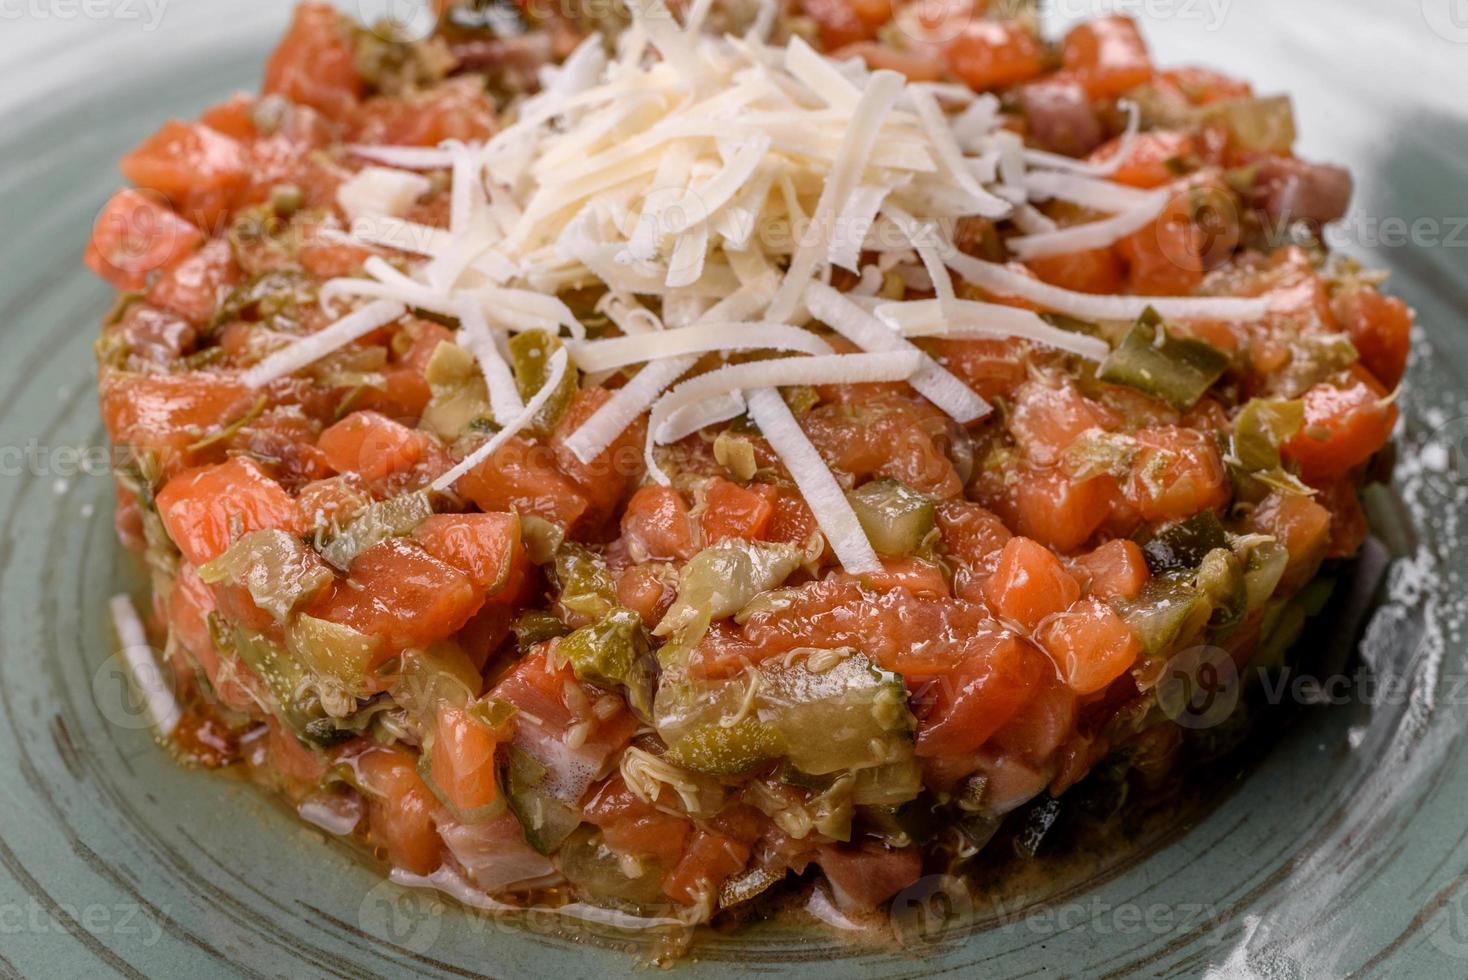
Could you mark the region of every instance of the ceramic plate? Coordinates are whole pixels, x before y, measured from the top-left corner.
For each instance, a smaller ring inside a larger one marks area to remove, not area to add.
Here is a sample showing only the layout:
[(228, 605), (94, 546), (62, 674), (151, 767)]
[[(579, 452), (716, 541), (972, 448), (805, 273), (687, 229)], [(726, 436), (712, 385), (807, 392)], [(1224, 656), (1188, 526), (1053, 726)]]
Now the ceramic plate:
[[(1332, 243), (1394, 273), (1392, 287), (1416, 306), (1422, 331), (1406, 391), (1397, 478), (1374, 556), (1392, 563), (1380, 587), (1347, 594), (1304, 640), (1317, 671), (1276, 692), (1289, 716), (1233, 775), (1217, 777), (1204, 806), (1129, 831), (1118, 846), (1055, 864), (956, 908), (940, 883), (926, 882), (897, 903), (902, 948), (858, 951), (829, 933), (765, 927), (704, 940), (679, 974), (698, 978), (786, 972), (818, 977), (985, 976), (1468, 977), (1468, 763), (1460, 736), (1468, 710), (1463, 577), (1468, 568), (1463, 444), (1468, 444), (1468, 163), (1468, 9), (1461, 0), (1249, 0), (1116, 0), (1139, 15), (1161, 62), (1208, 62), (1296, 98), (1304, 156), (1348, 163), (1358, 175), (1358, 198)], [(379, 873), (240, 782), (175, 766), (152, 740), (123, 675), (104, 609), (109, 596), (140, 585), (111, 533), (113, 491), (95, 402), (91, 344), (110, 292), (80, 267), (80, 254), (101, 206), (117, 183), (115, 160), (170, 115), (191, 116), (237, 89), (251, 86), (290, 9), (280, 0), (6, 0), (0, 3), (0, 340), (0, 772), (0, 975), (29, 977), (384, 976), (604, 977), (634, 968), (611, 936), (558, 936), (551, 921), (500, 922), (382, 882)], [(1091, 0), (1044, 3), (1057, 20), (1097, 13)], [(1346, 654), (1365, 623), (1358, 656)]]

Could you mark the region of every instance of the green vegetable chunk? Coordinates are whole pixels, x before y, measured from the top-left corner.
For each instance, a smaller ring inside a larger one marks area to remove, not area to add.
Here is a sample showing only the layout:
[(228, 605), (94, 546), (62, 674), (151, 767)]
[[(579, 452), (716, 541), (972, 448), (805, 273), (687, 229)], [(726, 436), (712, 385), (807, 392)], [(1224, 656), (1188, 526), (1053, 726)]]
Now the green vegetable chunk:
[(533, 564), (539, 566), (554, 563), (557, 554), (565, 542), (565, 531), (560, 526), (537, 516), (523, 513), (520, 518), (521, 524), (521, 535), (527, 551), (527, 555)]
[(758, 717), (775, 729), (787, 747), (786, 757), (798, 770), (815, 776), (882, 765), (911, 742), (912, 719), (906, 708), (906, 689), (900, 677), (877, 667), (864, 654), (815, 650), (805, 657), (776, 659), (761, 664)]
[[(521, 397), (528, 402), (544, 385), (550, 376), (549, 361), (562, 346), (559, 339), (544, 330), (530, 330), (517, 335), (509, 341), (510, 361)], [(550, 433), (562, 417), (579, 388), (577, 371), (569, 370), (564, 375), (558, 388), (531, 422), (530, 430), (542, 435)]]
[(757, 865), (755, 865), (725, 880), (720, 889), (718, 900), (719, 908), (726, 909), (754, 899), (770, 888), (784, 880), (786, 873), (782, 871), (776, 871)]
[(258, 274), (229, 293), (222, 302), (210, 325), (211, 332), (233, 321), (242, 319), (253, 322), (272, 324), (279, 318), (292, 316), (298, 309), (312, 305), (316, 300), (316, 289), (309, 277), (300, 271), (275, 270)]
[(1288, 96), (1267, 97), (1242, 97), (1216, 102), (1202, 110), (1200, 117), (1202, 122), (1220, 122), (1230, 131), (1235, 143), (1244, 149), (1262, 153), (1289, 153), (1296, 139), (1296, 129), (1291, 101)]
[(1199, 591), (1210, 603), (1213, 613), (1210, 623), (1216, 629), (1227, 631), (1237, 626), (1243, 619), (1248, 607), (1248, 601), (1243, 566), (1235, 554), (1227, 548), (1218, 548), (1207, 553), (1199, 566), (1196, 578), (1196, 584)]
[(640, 615), (630, 610), (618, 608), (593, 624), (575, 631), (557, 641), (555, 651), (570, 664), (578, 679), (607, 689), (622, 690), (630, 708), (641, 717), (649, 717), (652, 711), (653, 693), (657, 675), (657, 662)]
[(559, 603), (568, 610), (590, 619), (598, 619), (607, 615), (619, 607), (615, 584), (604, 560), (599, 554), (581, 545), (567, 542), (556, 551), (553, 568), (555, 581), (559, 588)]
[(853, 804), (884, 807), (899, 805), (916, 798), (923, 790), (922, 775), (914, 749), (905, 743), (894, 743), (891, 761), (872, 767), (856, 771), (852, 795)]
[(321, 702), (305, 669), (289, 652), (258, 633), (237, 627), (228, 641), (239, 658), (263, 684), (273, 704), (273, 713), (286, 727), (305, 740), (322, 745), (331, 744), (343, 737), (337, 734), (334, 722), (326, 716)]
[(1257, 502), (1272, 490), (1295, 495), (1309, 495), (1315, 492), (1284, 467), (1280, 447), (1304, 426), (1304, 406), (1301, 400), (1279, 400), (1256, 398), (1247, 402), (1235, 420), (1231, 437), (1231, 453), (1227, 463), (1236, 498), (1244, 501)]
[(811, 788), (826, 788), (836, 776), (856, 774), (848, 788), (859, 787), (860, 802), (904, 802), (922, 789), (912, 745), (913, 720), (906, 707), (906, 688), (898, 676), (880, 669), (859, 652), (814, 650), (797, 652), (766, 662), (737, 678), (710, 682), (690, 678), (674, 664), (665, 675), (655, 698), (654, 725), (669, 750), (668, 759), (691, 771), (716, 776), (735, 775), (781, 759), (792, 780), (811, 782)]
[(1225, 353), (1198, 339), (1171, 336), (1161, 316), (1149, 307), (1122, 342), (1099, 367), (1097, 376), (1100, 380), (1133, 388), (1160, 399), (1180, 411), (1190, 410), (1228, 368), (1230, 361)]
[(1191, 573), (1173, 573), (1151, 580), (1137, 599), (1115, 602), (1116, 609), (1134, 630), (1148, 657), (1160, 657), (1174, 650), (1181, 640), (1192, 637), (1207, 624), (1212, 608), (1208, 600), (1196, 588)]
[(740, 539), (728, 539), (701, 551), (681, 570), (677, 599), (654, 630), (655, 635), (667, 636), (699, 621), (705, 626), (712, 621), (735, 614), (757, 596), (779, 586), (801, 564), (801, 551), (790, 544), (745, 541)]
[(374, 503), (352, 520), (345, 528), (325, 542), (319, 550), (323, 558), (337, 568), (346, 571), (358, 555), (390, 537), (402, 536), (410, 533), (434, 512), (425, 490)]
[(571, 631), (561, 620), (551, 613), (539, 610), (529, 610), (515, 621), (513, 629), (518, 647), (523, 653), (541, 642), (567, 635)]
[(418, 715), (431, 715), (440, 703), (463, 708), (476, 699), (484, 680), (466, 654), (457, 644), (446, 641), (421, 649), (411, 649), (404, 652), (398, 660), (398, 669), (389, 691), (398, 705)]
[(773, 728), (755, 718), (745, 717), (729, 727), (717, 722), (698, 726), (670, 746), (665, 758), (681, 767), (711, 776), (733, 776), (746, 773), (780, 757), (784, 749), (782, 742)]
[(301, 614), (288, 625), (286, 636), (288, 649), (304, 668), (322, 680), (334, 681), (344, 692), (355, 693), (362, 691), (364, 678), (381, 646), (380, 638), (361, 633), (347, 626)]
[(1300, 400), (1285, 401), (1255, 398), (1247, 402), (1235, 420), (1232, 437), (1233, 454), (1242, 466), (1249, 471), (1273, 470), (1282, 464), (1280, 448), (1283, 443), (1300, 431), (1305, 422), (1304, 403)]
[(502, 782), (509, 807), (523, 827), (528, 843), (539, 853), (548, 855), (556, 851), (581, 823), (581, 815), (578, 810), (544, 791), (541, 787), (548, 771), (536, 759), (512, 745), (507, 752), (507, 761), (502, 774)]
[(488, 697), (474, 702), (468, 709), (469, 714), (488, 728), (498, 730), (516, 716), (519, 710), (517, 706), (508, 702)]
[(425, 374), (432, 396), (423, 414), (423, 424), (444, 438), (450, 440), (457, 439), (469, 430), (471, 423), (491, 416), (486, 384), (472, 355), (454, 343), (442, 342), (436, 348), (425, 369)]
[(1289, 554), (1287, 548), (1272, 539), (1255, 544), (1248, 550), (1244, 565), (1244, 579), (1248, 608), (1251, 612), (1260, 609), (1273, 595), (1289, 564)]
[(240, 537), (228, 550), (199, 569), (200, 578), (207, 584), (226, 582), (245, 587), (257, 605), (285, 624), (293, 612), (330, 583), (333, 577), (331, 570), (313, 558), (299, 540), (283, 531), (268, 529), (248, 533)]
[(1204, 511), (1182, 521), (1166, 526), (1141, 546), (1150, 571), (1156, 576), (1171, 572), (1195, 570), (1207, 554), (1215, 549), (1227, 547), (1226, 535), (1217, 515), (1210, 511)]
[(616, 907), (630, 907), (634, 909), (664, 906), (668, 901), (662, 890), (663, 869), (652, 858), (626, 863), (620, 854), (606, 845), (601, 832), (588, 825), (579, 828), (567, 838), (555, 856), (555, 862), (563, 875), (586, 900)]
[(935, 527), (936, 515), (934, 504), (928, 498), (895, 479), (884, 478), (868, 482), (846, 495), (864, 531), (878, 554), (890, 556), (905, 556), (917, 551)]

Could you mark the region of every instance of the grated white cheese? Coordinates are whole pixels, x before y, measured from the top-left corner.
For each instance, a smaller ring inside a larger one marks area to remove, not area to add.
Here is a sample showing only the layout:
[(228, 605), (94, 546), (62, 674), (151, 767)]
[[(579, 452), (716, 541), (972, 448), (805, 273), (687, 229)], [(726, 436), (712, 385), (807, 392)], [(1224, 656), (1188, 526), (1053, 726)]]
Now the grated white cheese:
[(936, 152), (938, 160), (956, 186), (970, 198), (969, 213), (989, 218), (1001, 218), (1007, 216), (1010, 210), (1009, 204), (980, 186), (968, 169), (949, 123), (932, 94), (922, 89), (914, 88), (909, 90), (909, 97)]
[(349, 238), (414, 254), (433, 257), (448, 251), (453, 246), (453, 237), (449, 232), (429, 226), (403, 220), (389, 215), (367, 214), (352, 220)]
[(790, 262), (785, 279), (769, 305), (769, 316), (776, 320), (787, 320), (799, 307), (802, 294), (820, 262), (827, 254), (837, 215), (852, 192), (881, 131), (883, 122), (894, 106), (903, 89), (903, 76), (891, 71), (879, 71), (873, 74), (853, 111), (837, 157), (825, 179), (811, 222)]
[[(421, 286), (406, 286), (369, 279), (339, 278), (326, 282), (318, 292), (318, 300), (322, 307), (330, 311), (346, 296), (394, 303), (405, 308), (412, 307), (451, 317), (458, 315), (455, 299)], [(356, 338), (352, 337), (321, 349), (312, 356), (311, 361), (320, 358)]]
[(947, 268), (943, 265), (940, 248), (941, 239), (935, 225), (921, 222), (896, 205), (888, 204), (882, 208), (882, 215), (894, 223), (914, 248), (929, 276), (932, 288), (941, 304), (947, 304), (955, 300), (955, 294)]
[(338, 205), (351, 221), (370, 216), (386, 216), (401, 218), (416, 200), (428, 191), (431, 185), (428, 179), (418, 174), (379, 166), (368, 166), (341, 184), (335, 194)]
[(354, 155), (381, 163), (387, 166), (405, 170), (434, 170), (451, 168), (453, 162), (451, 154), (446, 149), (416, 147), (364, 145), (348, 145), (347, 150)]
[(683, 85), (693, 86), (698, 79), (706, 76), (700, 69), (699, 55), (693, 40), (686, 35), (663, 0), (629, 0), (628, 5), (639, 24), (665, 59), (677, 72)]
[(1063, 200), (1084, 207), (1107, 212), (1121, 212), (1148, 205), (1156, 195), (1156, 191), (1143, 190), (1114, 182), (1066, 172), (1030, 171), (1025, 174), (1025, 182), (1031, 201), (1040, 202), (1051, 199)]
[(785, 69), (833, 109), (854, 114), (863, 92), (847, 78), (836, 66), (834, 62), (815, 51), (808, 43), (798, 36), (794, 36), (787, 47), (784, 62)]
[(828, 263), (857, 273), (862, 247), (872, 229), (878, 213), (892, 188), (881, 185), (863, 185), (852, 192), (837, 218), (827, 257)]
[[(375, 300), (319, 333), (274, 353), (244, 375), (254, 385), (289, 373), (414, 308), (452, 317), (484, 374), (499, 433), (434, 484), (447, 487), (524, 426), (553, 384), (523, 404), (505, 358), (509, 334), (538, 329), (569, 338), (558, 363), (594, 384), (631, 364), (643, 366), (568, 438), (565, 446), (582, 462), (594, 460), (649, 411), (646, 453), (651, 478), (666, 482), (652, 450), (747, 410), (764, 415), (781, 452), (849, 571), (879, 568), (836, 483), (775, 391), (775, 385), (906, 381), (961, 424), (981, 418), (990, 408), (971, 388), (909, 342), (909, 337), (1017, 337), (1096, 360), (1108, 353), (1103, 340), (1055, 327), (1027, 310), (959, 299), (950, 270), (974, 286), (1087, 320), (1133, 319), (1150, 305), (1167, 317), (1255, 320), (1269, 307), (1266, 300), (1093, 296), (1049, 286), (1008, 267), (959, 254), (944, 234), (965, 216), (1011, 220), (1022, 234), (1007, 241), (1016, 258), (1034, 258), (1105, 247), (1157, 218), (1168, 191), (1141, 191), (1103, 179), (1117, 169), (1138, 129), (1135, 107), (1115, 158), (1098, 165), (1030, 150), (1005, 124), (998, 99), (953, 85), (911, 83), (896, 73), (822, 55), (797, 36), (782, 48), (765, 43), (779, 5), (762, 0), (758, 21), (744, 38), (704, 36), (711, 0), (693, 0), (681, 25), (664, 0), (628, 0), (633, 19), (610, 59), (599, 38), (588, 38), (560, 65), (542, 69), (542, 91), (521, 103), (517, 120), (483, 144), (446, 143), (436, 148), (351, 146), (352, 154), (372, 163), (344, 185), (338, 201), (351, 220), (348, 240), (397, 252), (394, 262), (370, 257), (361, 277), (330, 280), (319, 293), (325, 308), (345, 297)], [(448, 228), (431, 228), (401, 218), (430, 184), (419, 171), (445, 171), (450, 179)], [(593, 340), (557, 293), (591, 286), (607, 289), (597, 308), (622, 335)], [(1095, 210), (1101, 219), (1062, 229), (1033, 205), (1053, 199)], [(773, 350), (785, 356), (720, 367), (677, 384), (707, 354)], [(876, 298), (888, 274), (936, 294), (933, 300), (892, 303)], [(866, 352), (839, 355), (804, 323), (814, 315)], [(837, 267), (861, 276), (849, 295), (827, 285)]]
[(1134, 102), (1123, 100), (1118, 105), (1129, 114), (1127, 125), (1114, 154), (1101, 163), (1094, 163), (1046, 151), (1026, 148), (1021, 151), (1026, 161), (1037, 166), (1068, 172), (1099, 177), (1105, 177), (1115, 173), (1129, 155), (1140, 128), (1140, 109)]
[(1028, 259), (1076, 253), (1104, 248), (1141, 229), (1156, 219), (1167, 206), (1170, 195), (1165, 191), (1156, 191), (1138, 204), (1108, 218), (1062, 228), (1012, 238), (1007, 241), (1008, 248), (1021, 259)]
[(729, 392), (689, 406), (671, 414), (655, 436), (657, 443), (664, 444), (676, 442), (706, 427), (734, 419), (746, 411), (746, 402), (741, 392)]

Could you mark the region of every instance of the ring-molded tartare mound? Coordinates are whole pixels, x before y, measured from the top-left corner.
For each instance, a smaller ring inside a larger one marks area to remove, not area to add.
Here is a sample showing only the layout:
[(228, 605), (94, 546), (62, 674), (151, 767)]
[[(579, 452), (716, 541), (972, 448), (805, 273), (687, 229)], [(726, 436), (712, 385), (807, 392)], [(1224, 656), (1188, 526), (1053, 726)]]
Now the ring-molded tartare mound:
[(289, 799), (307, 821), (376, 848), (403, 883), (433, 885), (490, 908), (544, 906), (625, 928), (686, 926), (768, 907), (759, 900), (799, 881), (825, 912), (863, 921), (924, 874), (963, 872), (1009, 814), (1062, 802), (1096, 784), (1163, 796), (1198, 733), (1164, 692), (1170, 663), (1206, 663), (1202, 685), (1280, 660), (1318, 601), (1321, 563), (1354, 555), (1367, 533), (1357, 494), (1392, 431), (1413, 316), (1369, 274), (1323, 249), (1319, 228), (1344, 214), (1352, 189), (1345, 171), (1294, 157), (1290, 104), (1206, 68), (1158, 69), (1131, 20), (1106, 16), (1047, 41), (1028, 12), (925, 23), (918, 5), (815, 0), (759, 5), (640, 1), (599, 21), (501, 4), (443, 3), (438, 29), (421, 41), (354, 24), (328, 5), (303, 4), (266, 69), (264, 88), (163, 128), (122, 160), (127, 181), (100, 219), (86, 261), (121, 292), (97, 345), (102, 413), (120, 455), (117, 530), (152, 573), (151, 621), (174, 682), (155, 715), (184, 759), (237, 768)]

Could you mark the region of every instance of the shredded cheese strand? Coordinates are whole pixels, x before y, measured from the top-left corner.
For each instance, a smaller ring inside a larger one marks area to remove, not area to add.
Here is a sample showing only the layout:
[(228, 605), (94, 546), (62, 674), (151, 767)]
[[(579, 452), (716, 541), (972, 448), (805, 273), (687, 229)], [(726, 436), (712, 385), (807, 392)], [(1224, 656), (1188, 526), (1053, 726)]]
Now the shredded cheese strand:
[(803, 39), (797, 35), (792, 38), (786, 49), (784, 64), (787, 70), (821, 98), (832, 108), (855, 114), (862, 95), (862, 91), (837, 69), (831, 60), (818, 53)]
[(332, 352), (405, 315), (407, 310), (403, 304), (390, 300), (379, 300), (357, 310), (318, 332), (299, 339), (288, 346), (269, 355), (254, 366), (242, 373), (241, 381), (250, 388), (260, 387), (287, 376)]
[(952, 249), (945, 256), (945, 263), (967, 281), (980, 288), (999, 294), (1016, 296), (1038, 304), (1050, 310), (1083, 319), (1100, 320), (1136, 320), (1149, 306), (1165, 317), (1179, 319), (1215, 319), (1236, 322), (1254, 321), (1263, 317), (1271, 307), (1271, 300), (1265, 298), (1197, 297), (1193, 298), (1097, 295), (1081, 293), (1053, 286), (1002, 265), (974, 258)]
[(819, 355), (832, 353), (830, 346), (809, 331), (783, 324), (716, 322), (701, 322), (695, 325), (670, 331), (575, 343), (571, 345), (574, 359), (583, 371), (606, 371), (636, 363), (689, 354), (764, 349)]
[(120, 654), (134, 685), (142, 696), (145, 707), (156, 731), (164, 737), (171, 736), (182, 718), (182, 712), (176, 697), (150, 645), (141, 620), (131, 599), (125, 595), (117, 595), (110, 600), (109, 607), (113, 624), (121, 645)]
[(687, 406), (671, 414), (656, 435), (656, 441), (661, 444), (669, 444), (680, 440), (706, 427), (731, 420), (746, 412), (746, 402), (741, 392), (730, 392), (723, 395), (713, 397), (703, 402)]
[(462, 339), (465, 346), (477, 361), (485, 378), (494, 419), (499, 426), (507, 426), (526, 409), (519, 395), (518, 386), (478, 301), (473, 296), (463, 296), (458, 305)]
[(917, 253), (930, 277), (936, 297), (942, 305), (948, 305), (956, 298), (950, 275), (942, 260), (939, 244), (941, 240), (936, 227), (930, 223), (920, 222), (904, 210), (890, 203), (883, 206), (882, 213), (899, 228)]
[(386, 215), (369, 214), (354, 220), (350, 227), (350, 238), (419, 255), (435, 257), (448, 251), (453, 246), (453, 236), (444, 230)]
[(1013, 338), (1027, 340), (1097, 361), (1103, 360), (1110, 352), (1110, 346), (1102, 339), (1053, 326), (1032, 312), (1012, 307), (975, 301), (959, 300), (945, 307), (934, 299), (877, 305), (873, 312), (877, 318), (906, 337), (939, 336), (957, 338)]
[(1108, 218), (1048, 231), (1010, 238), (1006, 243), (1009, 250), (1022, 259), (1029, 259), (1076, 253), (1109, 247), (1128, 235), (1140, 230), (1156, 219), (1168, 205), (1170, 195), (1165, 191), (1157, 191), (1141, 204)]
[(461, 478), (489, 458), (512, 437), (527, 426), (555, 393), (565, 376), (569, 362), (567, 351), (563, 348), (556, 351), (548, 363), (549, 375), (539, 391), (534, 395), (521, 413), (504, 426), (501, 430), (430, 484), (430, 489), (439, 492), (447, 491)]
[(891, 192), (891, 187), (880, 185), (862, 185), (852, 194), (838, 216), (827, 257), (828, 264), (856, 272), (862, 247), (887, 197)]
[(351, 222), (364, 217), (381, 216), (400, 218), (415, 201), (430, 189), (431, 185), (427, 178), (398, 169), (372, 166), (363, 169), (341, 184), (336, 193), (336, 201)]
[(699, 59), (689, 38), (682, 29), (663, 0), (628, 0), (628, 5), (638, 24), (646, 33), (663, 58), (676, 70), (681, 80), (688, 83), (701, 74), (699, 70)]
[[(582, 463), (596, 459), (649, 409), (645, 454), (652, 479), (667, 483), (652, 450), (761, 404), (800, 466), (816, 467), (802, 478), (821, 496), (848, 568), (871, 568), (868, 544), (829, 496), (836, 483), (780, 400), (778, 384), (906, 381), (951, 417), (966, 424), (991, 410), (970, 387), (906, 339), (924, 336), (1019, 338), (1096, 360), (1109, 353), (1102, 339), (1058, 328), (1025, 310), (958, 299), (950, 270), (978, 288), (1087, 320), (1132, 320), (1150, 305), (1168, 317), (1249, 320), (1265, 314), (1269, 300), (1093, 296), (1049, 286), (1011, 268), (961, 255), (939, 230), (968, 215), (1012, 220), (1022, 233), (1006, 243), (1021, 260), (1106, 247), (1157, 218), (1169, 192), (1137, 190), (1105, 180), (1125, 159), (1139, 124), (1135, 106), (1115, 156), (1098, 165), (1031, 150), (1004, 123), (998, 99), (952, 86), (911, 83), (896, 73), (822, 55), (797, 36), (782, 48), (765, 44), (777, 5), (764, 2), (759, 23), (743, 38), (701, 35), (711, 0), (693, 0), (681, 26), (663, 0), (629, 0), (634, 23), (617, 40), (614, 60), (590, 37), (559, 67), (544, 70), (542, 92), (522, 103), (518, 120), (480, 146), (447, 141), (437, 149), (353, 146), (352, 153), (376, 163), (348, 182), (342, 206), (352, 218), (353, 240), (421, 257), (402, 272), (378, 256), (365, 263), (366, 278), (330, 280), (320, 292), (324, 307), (343, 295), (379, 301), (256, 365), (254, 377), (319, 358), (369, 330), (358, 317), (365, 311), (416, 308), (459, 318), (461, 339), (481, 366), (496, 421), (509, 424), (441, 479), (451, 483), (525, 424), (534, 410), (522, 403), (503, 355), (507, 333), (534, 329), (570, 333), (560, 370), (581, 370), (591, 385), (632, 364), (645, 365), (570, 436), (565, 445)], [(555, 294), (592, 280), (608, 288), (600, 306), (624, 336), (587, 341), (582, 324)], [(448, 231), (402, 220), (424, 169), (449, 172)], [(705, 354), (767, 349), (793, 356), (721, 367), (677, 384)], [(1091, 209), (1105, 217), (1062, 229), (1033, 205), (1051, 198)], [(875, 295), (894, 273), (916, 289), (932, 283), (935, 300), (883, 303)], [(817, 316), (867, 353), (841, 356), (802, 323)], [(837, 266), (862, 277), (851, 295), (825, 283)], [(634, 297), (651, 297), (661, 312), (656, 317)]]
[(768, 386), (814, 384), (851, 384), (906, 380), (922, 366), (922, 354), (915, 350), (878, 354), (850, 354), (786, 358), (727, 366), (687, 380), (667, 392), (653, 405), (645, 454), (649, 476), (659, 484), (670, 485), (671, 481), (658, 465), (653, 452), (656, 436), (673, 413), (687, 405), (732, 391)]
[(1029, 171), (1025, 178), (1025, 185), (1032, 201), (1055, 199), (1101, 211), (1120, 212), (1147, 205), (1155, 195), (1154, 191), (1144, 190), (1106, 180), (1070, 173), (1046, 171)]
[(973, 213), (995, 219), (1008, 216), (1010, 205), (981, 187), (968, 170), (949, 124), (931, 93), (914, 87), (908, 91), (909, 98), (933, 144), (939, 162), (949, 177), (972, 201)]
[(599, 456), (639, 417), (651, 407), (666, 388), (693, 367), (697, 361), (697, 356), (687, 355), (651, 362), (626, 384), (615, 390), (610, 398), (567, 439), (566, 448), (584, 464), (589, 464)]
[(911, 385), (956, 421), (966, 424), (992, 411), (988, 403), (959, 379), (838, 291), (824, 284), (814, 282), (807, 291), (806, 301), (811, 313), (866, 351), (907, 353), (918, 357), (919, 368), (908, 380)]
[(1098, 177), (1106, 177), (1115, 173), (1127, 159), (1140, 129), (1140, 109), (1135, 102), (1122, 100), (1117, 105), (1129, 114), (1127, 125), (1114, 153), (1103, 162), (1094, 163), (1047, 151), (1025, 148), (1022, 152), (1025, 160), (1036, 165), (1062, 171)]
[(770, 388), (760, 388), (746, 394), (750, 415), (790, 472), (842, 566), (853, 575), (880, 573), (883, 567), (843, 491), (777, 390)]

